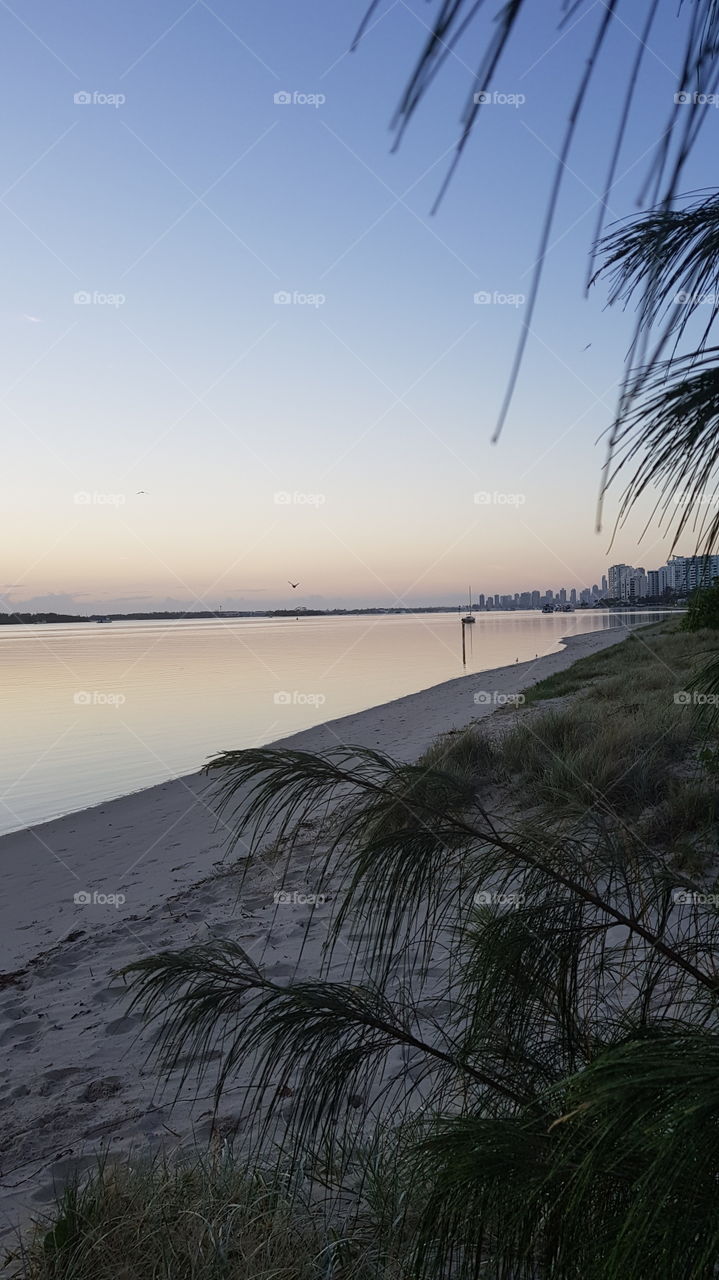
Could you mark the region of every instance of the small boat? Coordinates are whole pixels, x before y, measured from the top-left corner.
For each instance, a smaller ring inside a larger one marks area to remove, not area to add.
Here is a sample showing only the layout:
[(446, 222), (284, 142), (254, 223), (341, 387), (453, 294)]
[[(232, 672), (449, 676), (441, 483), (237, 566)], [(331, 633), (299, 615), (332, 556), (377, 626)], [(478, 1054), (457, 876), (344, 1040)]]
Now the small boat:
[(462, 619), (463, 624), (468, 624), (475, 625), (476, 620), (472, 612), (472, 608), (471, 587), (469, 589), (469, 613), (465, 615)]
[(102, 623), (111, 623), (112, 619), (107, 616), (103, 616), (96, 618), (95, 622), (99, 624)]
[(549, 603), (545, 603), (542, 609), (542, 613), (547, 614), (554, 613), (555, 611), (554, 606)]

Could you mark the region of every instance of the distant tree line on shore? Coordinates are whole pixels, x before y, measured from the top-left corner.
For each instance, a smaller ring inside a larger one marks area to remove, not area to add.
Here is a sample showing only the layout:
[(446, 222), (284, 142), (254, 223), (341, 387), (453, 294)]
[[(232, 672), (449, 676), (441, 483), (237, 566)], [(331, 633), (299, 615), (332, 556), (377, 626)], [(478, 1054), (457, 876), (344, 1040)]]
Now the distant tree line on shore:
[[(81, 615), (64, 614), (52, 612), (24, 613), (0, 613), (0, 625), (17, 625), (83, 623), (103, 621), (202, 620), (208, 619), (276, 617), (281, 618), (339, 616), (395, 615), (454, 613), (458, 611), (459, 606), (377, 607), (347, 609), (283, 609), (252, 611), (166, 611)], [(657, 597), (644, 597), (639, 601), (603, 600), (595, 607), (631, 609), (665, 607), (686, 603), (675, 598)], [(506, 609), (476, 609), (475, 612), (497, 612), (514, 611), (511, 606)], [(588, 609), (592, 606), (582, 604), (575, 607)]]

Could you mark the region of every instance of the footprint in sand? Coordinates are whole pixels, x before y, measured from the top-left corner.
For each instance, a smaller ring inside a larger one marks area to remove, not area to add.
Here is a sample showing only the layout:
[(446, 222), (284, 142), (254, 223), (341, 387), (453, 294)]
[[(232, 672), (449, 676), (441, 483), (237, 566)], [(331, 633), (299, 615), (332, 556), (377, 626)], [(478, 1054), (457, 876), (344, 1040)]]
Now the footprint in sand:
[(15, 1001), (11, 1001), (0, 1007), (0, 1018), (5, 1021), (16, 1022), (24, 1018), (31, 1016), (26, 1008), (21, 1004)]
[[(191, 1055), (182, 1055), (176, 1059), (171, 1069), (171, 1073), (188, 1068), (196, 1067), (197, 1063), (197, 1059)], [(219, 1061), (223, 1056), (221, 1050), (212, 1050), (203, 1055), (203, 1062)]]
[(93, 1103), (116, 1095), (122, 1089), (122, 1079), (117, 1076), (107, 1076), (91, 1081), (80, 1094), (78, 1100), (82, 1102)]
[(105, 1029), (105, 1033), (112, 1036), (123, 1035), (133, 1030), (144, 1021), (140, 1015), (126, 1015), (107, 1023)]
[(39, 1034), (43, 1027), (43, 1022), (36, 1018), (28, 1018), (16, 1022), (0, 1035), (0, 1045), (18, 1046), (26, 1043)]
[(117, 1003), (122, 997), (127, 997), (128, 991), (127, 987), (123, 985), (115, 986), (116, 987), (102, 985), (91, 989), (90, 994), (90, 1004), (111, 1005)]
[(59, 1086), (74, 1076), (86, 1077), (91, 1069), (83, 1067), (69, 1067), (64, 1068), (54, 1068), (46, 1070), (42, 1075), (37, 1091), (38, 1096), (48, 1096), (57, 1091)]

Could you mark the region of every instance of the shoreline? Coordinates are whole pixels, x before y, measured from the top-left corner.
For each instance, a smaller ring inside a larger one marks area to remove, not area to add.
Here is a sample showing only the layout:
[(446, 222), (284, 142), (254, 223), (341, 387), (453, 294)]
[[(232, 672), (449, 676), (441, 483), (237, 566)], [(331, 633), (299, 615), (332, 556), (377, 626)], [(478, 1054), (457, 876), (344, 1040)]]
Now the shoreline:
[[(107, 905), (75, 905), (74, 893), (123, 894), (126, 902), (110, 911), (131, 918), (211, 874), (223, 860), (228, 833), (218, 829), (210, 801), (215, 784), (196, 771), (0, 836), (0, 856), (5, 890), (0, 908), (0, 974), (14, 971), (59, 943), (76, 928), (107, 921)], [(266, 743), (318, 752), (340, 744), (371, 746), (408, 761), (420, 755), (437, 736), (492, 713), (499, 704), (493, 698), (516, 694), (584, 656), (621, 642), (637, 625), (577, 633), (559, 638), (562, 648), (534, 659), (461, 676)], [(476, 704), (474, 693), (488, 691), (494, 700)], [(118, 841), (123, 852), (118, 860), (116, 847)]]
[[(67, 1180), (94, 1166), (101, 1151), (111, 1159), (192, 1145), (201, 1147), (219, 1132), (241, 1132), (253, 1119), (255, 1105), (240, 1077), (227, 1088), (218, 1114), (214, 1111), (211, 1082), (163, 1080), (149, 1056), (154, 1031), (128, 1009), (128, 992), (120, 972), (141, 956), (227, 938), (238, 942), (276, 982), (301, 971), (311, 977), (320, 963), (330, 907), (277, 906), (276, 892), (286, 881), (304, 893), (333, 888), (306, 882), (312, 838), (294, 848), (289, 868), (258, 850), (246, 878), (225, 858), (227, 841), (203, 795), (212, 785), (195, 773), (1, 838), (4, 882), (0, 976), (0, 1039), (8, 1058), (0, 1083), (0, 1108), (5, 1122), (0, 1140), (0, 1234), (7, 1245), (18, 1227), (47, 1209)], [(439, 735), (491, 715), (504, 698), (627, 638), (634, 626), (564, 637), (561, 649), (535, 660), (460, 677), (281, 740), (282, 745), (318, 750), (340, 743), (377, 747), (408, 761), (420, 755)], [(124, 904), (74, 904), (77, 890), (126, 895)], [(476, 692), (491, 695), (475, 703)]]

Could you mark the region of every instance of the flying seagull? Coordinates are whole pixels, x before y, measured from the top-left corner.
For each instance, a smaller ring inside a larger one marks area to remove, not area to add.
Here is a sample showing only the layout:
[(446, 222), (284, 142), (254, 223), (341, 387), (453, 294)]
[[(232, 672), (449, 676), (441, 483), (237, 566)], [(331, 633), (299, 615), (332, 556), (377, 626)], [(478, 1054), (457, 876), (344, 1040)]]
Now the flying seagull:
[(299, 585), (299, 583), (294, 583), (288, 580), (289, 585), (294, 589), (296, 589)]
[(591, 347), (592, 343), (590, 341), (583, 349), (583, 351), (585, 351)]
[(142, 490), (138, 490), (140, 491), (136, 491), (138, 495), (145, 495), (149, 496), (149, 495), (148, 491)]

